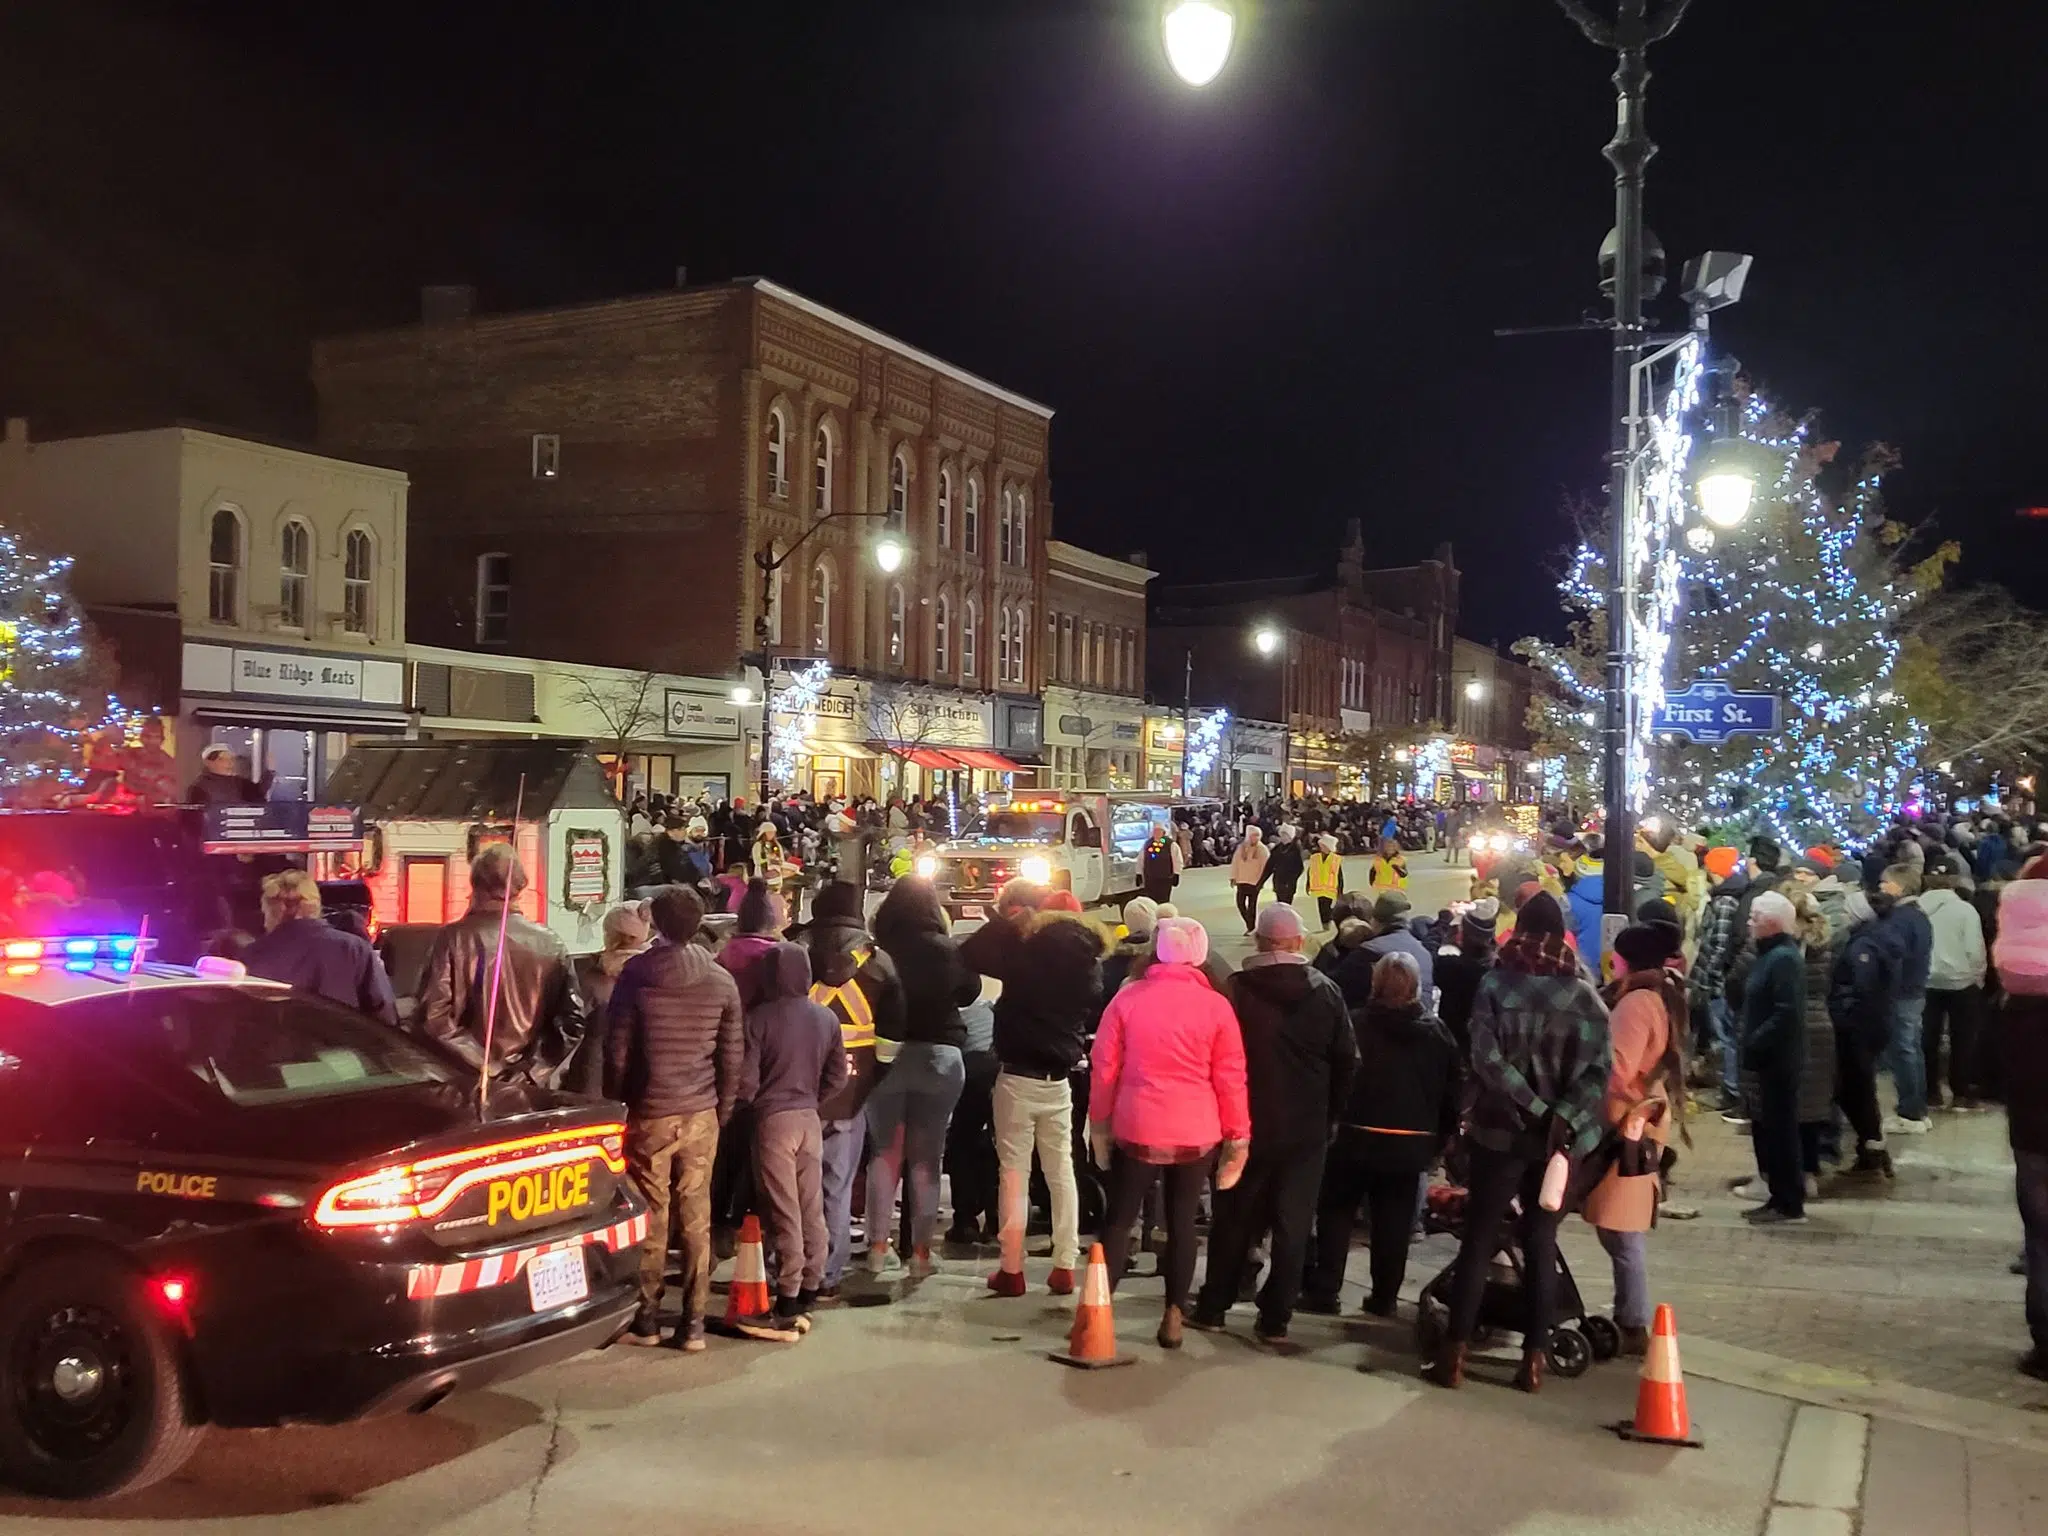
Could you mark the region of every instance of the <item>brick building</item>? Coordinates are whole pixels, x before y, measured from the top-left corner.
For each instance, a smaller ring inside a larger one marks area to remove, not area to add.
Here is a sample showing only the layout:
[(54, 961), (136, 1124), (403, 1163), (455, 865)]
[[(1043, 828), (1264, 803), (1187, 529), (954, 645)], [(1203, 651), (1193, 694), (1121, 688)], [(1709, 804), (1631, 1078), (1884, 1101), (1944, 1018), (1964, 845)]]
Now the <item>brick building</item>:
[[(323, 445), (406, 468), (412, 480), (408, 632), (416, 642), (634, 669), (657, 668), (703, 677), (738, 676), (761, 617), (779, 654), (826, 657), (837, 673), (878, 680), (900, 711), (907, 695), (937, 716), (988, 721), (982, 754), (1037, 753), (1050, 410), (763, 279), (752, 278), (606, 302), (503, 315), (476, 315), (468, 289), (428, 289), (421, 324), (316, 343), (313, 367)], [(838, 787), (881, 789), (895, 769), (853, 733), (827, 753)], [(885, 576), (867, 554), (885, 527), (909, 544), (905, 566)], [(786, 562), (764, 583), (756, 555)]]
[(1060, 788), (1137, 788), (1144, 719), (1146, 585), (1155, 578), (1139, 555), (1125, 561), (1097, 554), (1056, 539), (1046, 542), (1045, 618), (1040, 655), (1045, 684), (1045, 769), (1041, 782)]

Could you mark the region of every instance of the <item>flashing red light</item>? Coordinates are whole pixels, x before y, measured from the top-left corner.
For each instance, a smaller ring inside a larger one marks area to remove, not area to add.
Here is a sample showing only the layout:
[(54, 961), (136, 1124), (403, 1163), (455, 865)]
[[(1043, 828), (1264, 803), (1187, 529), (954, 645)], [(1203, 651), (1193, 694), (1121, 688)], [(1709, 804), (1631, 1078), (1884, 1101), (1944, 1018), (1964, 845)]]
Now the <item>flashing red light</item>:
[(172, 1307), (181, 1308), (186, 1304), (190, 1291), (189, 1282), (183, 1277), (169, 1276), (158, 1279), (156, 1286), (157, 1291), (164, 1302)]
[(2040, 520), (2048, 520), (2048, 505), (2018, 508), (2018, 514), (2021, 518)]

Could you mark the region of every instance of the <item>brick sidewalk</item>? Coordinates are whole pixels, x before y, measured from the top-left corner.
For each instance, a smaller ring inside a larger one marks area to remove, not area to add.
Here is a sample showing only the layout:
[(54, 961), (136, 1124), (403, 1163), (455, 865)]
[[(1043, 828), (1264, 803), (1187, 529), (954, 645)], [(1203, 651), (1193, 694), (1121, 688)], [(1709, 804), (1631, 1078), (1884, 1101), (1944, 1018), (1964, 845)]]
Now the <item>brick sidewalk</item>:
[[(2002, 1114), (1937, 1114), (1931, 1135), (1892, 1139), (1899, 1176), (1888, 1185), (1868, 1180), (1826, 1180), (1804, 1228), (1756, 1229), (1740, 1217), (1746, 1205), (1726, 1193), (1729, 1181), (1755, 1171), (1747, 1134), (1708, 1114), (1691, 1121), (1695, 1143), (1674, 1174), (1675, 1199), (1701, 1206), (1699, 1220), (1662, 1223), (1650, 1239), (1650, 1262), (1654, 1299), (1675, 1304), (1684, 1334), (1780, 1356), (1811, 1367), (1822, 1382), (1837, 1374), (1919, 1387), (2001, 1405), (2048, 1409), (2048, 1386), (2017, 1375), (2012, 1362), (2027, 1347), (2022, 1280), (2007, 1271), (2021, 1244)], [(1583, 1222), (1567, 1220), (1564, 1247), (1588, 1299), (1610, 1295), (1608, 1264)]]

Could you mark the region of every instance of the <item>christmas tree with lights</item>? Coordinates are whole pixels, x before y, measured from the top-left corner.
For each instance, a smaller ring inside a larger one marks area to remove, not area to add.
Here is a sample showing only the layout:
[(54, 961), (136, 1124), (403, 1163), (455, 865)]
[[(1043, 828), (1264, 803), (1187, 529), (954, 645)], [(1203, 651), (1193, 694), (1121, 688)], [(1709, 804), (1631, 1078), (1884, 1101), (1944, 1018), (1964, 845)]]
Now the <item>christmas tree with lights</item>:
[(68, 590), (69, 557), (45, 557), (25, 548), (12, 533), (0, 526), (0, 803), (46, 805), (84, 785), (86, 744), (95, 736), (119, 727), (124, 713), (108, 689), (109, 668), (94, 652), (86, 626)]
[[(1819, 440), (1813, 417), (1791, 422), (1738, 380), (1739, 435), (1757, 460), (1776, 469), (1759, 477), (1750, 513), (1735, 529), (1682, 526), (1673, 500), (1670, 535), (1638, 568), (1645, 599), (1638, 611), (1635, 651), (1640, 705), (1704, 680), (1780, 696), (1780, 731), (1704, 746), (1639, 728), (1631, 774), (1639, 804), (1737, 838), (1764, 832), (1790, 847), (1860, 845), (1906, 799), (1927, 737), (1899, 688), (1900, 626), (1911, 606), (1941, 582), (1953, 545), (1906, 571), (1898, 560), (1909, 531), (1883, 515), (1879, 483), (1895, 460), (1882, 446), (1868, 451), (1840, 494), (1822, 486), (1840, 444)], [(1590, 544), (1580, 546), (1560, 587), (1573, 626), (1568, 644), (1527, 640), (1518, 648), (1557, 683), (1556, 697), (1540, 700), (1532, 724), (1543, 747), (1596, 770), (1601, 716), (1606, 572), (1601, 552)], [(1650, 486), (1682, 486), (1691, 438), (1676, 429), (1651, 442)]]

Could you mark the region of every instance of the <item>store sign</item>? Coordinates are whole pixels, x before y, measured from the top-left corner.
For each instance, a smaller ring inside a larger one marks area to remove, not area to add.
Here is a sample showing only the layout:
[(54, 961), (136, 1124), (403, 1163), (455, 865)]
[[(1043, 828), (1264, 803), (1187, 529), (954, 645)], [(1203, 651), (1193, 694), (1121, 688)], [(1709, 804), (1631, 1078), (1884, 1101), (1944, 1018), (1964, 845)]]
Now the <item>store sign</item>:
[(609, 894), (608, 841), (603, 833), (594, 831), (571, 832), (566, 841), (566, 870), (564, 892), (565, 901), (570, 904), (588, 904), (606, 900)]
[(403, 703), (404, 664), (397, 660), (302, 651), (250, 649), (189, 642), (183, 648), (183, 688), (184, 692), (316, 702), (360, 703), (397, 706)]
[(317, 806), (301, 801), (268, 801), (259, 803), (208, 806), (203, 815), (203, 848), (206, 853), (269, 853), (351, 851), (360, 848), (363, 840), (361, 813), (356, 807)]
[(1092, 732), (1096, 724), (1087, 716), (1070, 714), (1060, 716), (1056, 724), (1061, 735), (1086, 739)]
[(670, 689), (665, 691), (664, 735), (670, 738), (729, 741), (738, 739), (741, 707), (727, 698), (686, 690)]
[(1037, 703), (1023, 704), (1012, 703), (1005, 706), (1006, 728), (1001, 745), (1013, 755), (1036, 755), (1041, 751), (1043, 734), (1043, 706)]

